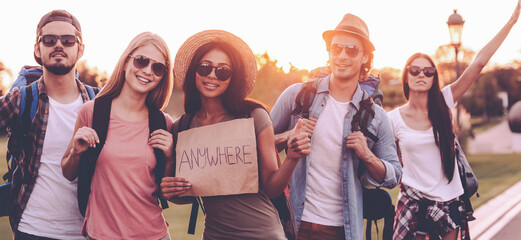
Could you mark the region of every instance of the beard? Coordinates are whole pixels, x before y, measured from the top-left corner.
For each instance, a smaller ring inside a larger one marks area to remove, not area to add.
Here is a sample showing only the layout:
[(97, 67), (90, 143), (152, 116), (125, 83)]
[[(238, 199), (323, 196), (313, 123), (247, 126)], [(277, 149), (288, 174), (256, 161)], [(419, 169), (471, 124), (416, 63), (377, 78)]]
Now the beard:
[(69, 73), (74, 67), (74, 65), (72, 64), (68, 66), (64, 64), (60, 63), (52, 65), (48, 64), (43, 64), (44, 68), (48, 71), (56, 75), (65, 75)]

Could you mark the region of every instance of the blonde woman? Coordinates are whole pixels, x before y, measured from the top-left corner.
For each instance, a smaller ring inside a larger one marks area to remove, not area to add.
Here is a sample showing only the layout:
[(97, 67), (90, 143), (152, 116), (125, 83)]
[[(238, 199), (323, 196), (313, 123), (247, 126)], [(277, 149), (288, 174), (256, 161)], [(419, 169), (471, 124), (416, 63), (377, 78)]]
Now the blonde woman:
[(86, 207), (84, 224), (82, 232), (89, 239), (169, 239), (168, 226), (162, 214), (162, 210), (158, 203), (159, 184), (155, 175), (163, 175), (153, 170), (160, 164), (154, 153), (154, 148), (162, 151), (167, 161), (172, 161), (172, 136), (168, 131), (172, 125), (172, 119), (164, 113), (167, 130), (159, 129), (150, 134), (149, 129), (149, 113), (157, 109), (161, 110), (166, 107), (172, 91), (173, 82), (169, 49), (163, 39), (155, 34), (144, 32), (135, 37), (122, 54), (108, 82), (94, 101), (86, 102), (79, 111), (74, 135), (62, 160), (63, 175), (71, 181), (75, 180), (83, 169), (80, 169), (80, 160), (89, 148), (96, 148), (100, 143), (100, 136), (92, 127), (95, 102), (108, 99), (110, 110), (110, 118), (104, 144), (95, 164), (95, 170), (91, 178), (90, 193)]

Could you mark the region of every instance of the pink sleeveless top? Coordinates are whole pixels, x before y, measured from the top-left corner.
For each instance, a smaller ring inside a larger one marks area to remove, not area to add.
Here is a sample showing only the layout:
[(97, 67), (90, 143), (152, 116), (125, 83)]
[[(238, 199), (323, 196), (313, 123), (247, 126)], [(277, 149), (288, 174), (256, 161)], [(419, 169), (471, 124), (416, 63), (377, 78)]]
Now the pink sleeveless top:
[[(93, 176), (90, 195), (85, 217), (83, 231), (95, 239), (160, 239), (168, 234), (168, 224), (164, 218), (155, 193), (159, 186), (156, 185), (154, 170), (156, 161), (153, 149), (148, 144), (149, 133), (148, 120), (136, 122), (129, 122), (111, 114), (106, 142), (97, 161), (95, 172)], [(82, 106), (78, 113), (78, 117), (88, 126), (92, 126), (93, 101), (89, 101)], [(169, 115), (165, 114), (167, 129), (171, 128), (173, 122)]]

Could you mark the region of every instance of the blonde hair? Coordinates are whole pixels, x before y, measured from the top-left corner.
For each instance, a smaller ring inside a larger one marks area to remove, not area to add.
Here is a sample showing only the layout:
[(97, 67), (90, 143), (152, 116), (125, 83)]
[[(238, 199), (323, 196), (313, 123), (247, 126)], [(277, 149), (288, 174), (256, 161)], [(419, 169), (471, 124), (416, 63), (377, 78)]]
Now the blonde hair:
[(159, 35), (149, 32), (143, 32), (135, 37), (129, 44), (119, 59), (111, 76), (106, 84), (97, 96), (98, 97), (104, 96), (117, 97), (120, 93), (125, 81), (125, 66), (130, 57), (134, 52), (137, 49), (145, 45), (150, 44), (154, 45), (163, 55), (163, 56), (166, 61), (166, 71), (158, 85), (153, 90), (148, 93), (145, 104), (150, 107), (154, 107), (163, 110), (167, 105), (171, 95), (173, 86), (173, 76), (172, 72), (170, 51), (166, 43)]

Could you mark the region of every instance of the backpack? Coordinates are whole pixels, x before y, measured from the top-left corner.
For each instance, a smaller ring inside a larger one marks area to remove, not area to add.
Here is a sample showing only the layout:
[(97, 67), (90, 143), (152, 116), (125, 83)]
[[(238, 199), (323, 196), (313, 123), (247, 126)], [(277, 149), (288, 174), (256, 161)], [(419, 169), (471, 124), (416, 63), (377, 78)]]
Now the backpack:
[[(17, 163), (16, 159), (20, 157), (23, 147), (30, 147), (30, 144), (17, 144), (21, 142), (24, 143), (30, 142), (26, 138), (37, 110), (39, 93), (37, 81), (43, 73), (42, 66), (24, 66), (19, 73), (19, 75), (13, 84), (10, 90), (11, 91), (15, 88), (19, 88), (21, 96), (20, 98), (19, 117), (16, 123), (19, 127), (19, 131), (14, 134), (10, 128), (7, 129), (8, 137), (8, 150), (6, 154), (6, 162), (9, 170), (3, 176), (3, 178), (6, 183), (0, 186), (0, 216), (8, 216), (9, 202), (12, 183), (13, 173), (17, 167)], [(99, 88), (95, 88), (84, 84), (90, 99), (93, 99), (99, 91)], [(29, 181), (28, 178), (21, 180), (25, 183)], [(79, 76), (77, 72), (75, 76)]]
[[(112, 98), (108, 96), (103, 96), (95, 99), (94, 106), (92, 127), (98, 135), (99, 141), (95, 148), (90, 148), (81, 155), (79, 167), (78, 180), (78, 188), (77, 195), (80, 212), (84, 217), (87, 208), (91, 187), (92, 178), (95, 170), (97, 160), (106, 140), (109, 124), (112, 100)], [(150, 133), (158, 129), (162, 129), (166, 130), (166, 121), (163, 113), (158, 108), (149, 107), (149, 127)], [(166, 159), (164, 154), (161, 150), (154, 148), (154, 152), (157, 162), (154, 170), (155, 176), (155, 182), (159, 187), (163, 176), (166, 163)], [(160, 189), (157, 190), (158, 201), (161, 205), (162, 209), (168, 208), (168, 204), (166, 200), (160, 196)]]
[[(374, 222), (378, 233), (377, 219), (385, 218), (383, 239), (391, 239), (393, 234), (394, 216), (395, 212), (391, 197), (388, 192), (380, 188), (373, 189), (369, 189), (362, 186), (363, 200), (363, 217), (367, 220), (366, 231), (366, 239), (371, 239), (371, 232), (372, 222)], [(352, 118), (351, 125), (352, 131), (361, 131), (366, 137), (371, 139), (375, 142), (378, 142), (378, 137), (367, 129), (375, 114), (375, 102), (368, 92), (363, 89), (363, 94), (359, 109)], [(295, 109), (290, 113), (297, 116), (300, 112), (303, 118), (309, 118), (309, 110), (314, 100), (317, 90), (319, 82), (318, 78), (314, 77), (304, 83), (304, 85), (297, 95), (295, 101), (296, 105)], [(381, 103), (383, 96), (377, 86), (365, 84), (365, 88), (372, 90), (373, 94), (377, 96)], [(360, 162), (358, 170), (358, 179), (362, 174), (365, 166)], [(370, 82), (378, 84), (380, 80), (373, 76), (370, 76)]]
[[(274, 199), (270, 199), (272, 203), (277, 210), (280, 220), (284, 230), (285, 235), (288, 240), (297, 240), (297, 228), (295, 223), (292, 209), (291, 204), (287, 195), (289, 191), (288, 187), (286, 187), (283, 193)], [(195, 229), (199, 205), (205, 215), (206, 214), (200, 197), (194, 197), (192, 205), (189, 223), (188, 234), (195, 234)], [(189, 129), (193, 116), (192, 114), (183, 114), (179, 121), (179, 128), (177, 133), (173, 134), (174, 142), (174, 150), (177, 143), (177, 137), (178, 133)], [(281, 164), (278, 154), (277, 153), (277, 157), (279, 168)], [(249, 117), (251, 116), (242, 116), (242, 118)]]

